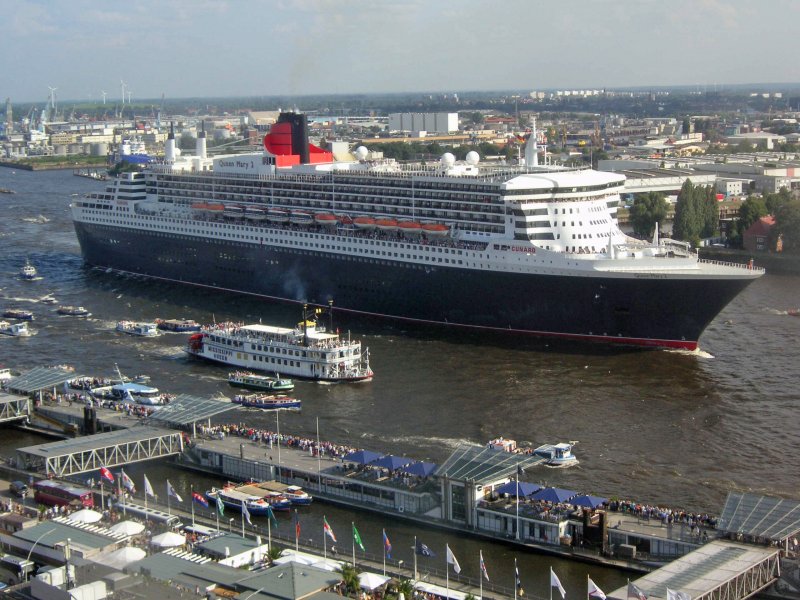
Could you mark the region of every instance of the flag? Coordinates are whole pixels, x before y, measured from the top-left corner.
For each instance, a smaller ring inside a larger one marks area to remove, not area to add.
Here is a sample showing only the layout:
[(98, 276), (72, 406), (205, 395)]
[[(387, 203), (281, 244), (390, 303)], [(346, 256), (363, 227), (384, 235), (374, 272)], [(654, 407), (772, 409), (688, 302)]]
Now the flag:
[(301, 533), (301, 528), (300, 524), (299, 517), (297, 510), (295, 508), (295, 514), (294, 518), (295, 522), (295, 531), (296, 541), (299, 540)]
[(176, 491), (169, 481), (170, 480), (166, 480), (167, 491), (167, 495), (173, 497), (179, 502), (183, 502), (183, 500), (179, 494)]
[(335, 544), (337, 541), (334, 533), (332, 529), (328, 523), (325, 516), (323, 518), (324, 524), (323, 522), (323, 527), (324, 533), (328, 535)]
[(192, 501), (208, 509), (209, 505), (207, 500), (204, 496), (197, 492), (192, 492)]
[(634, 584), (629, 582), (627, 588), (627, 598), (635, 598), (638, 600), (647, 600), (648, 596), (639, 588)]
[(352, 526), (353, 532), (353, 537), (355, 544), (357, 544), (362, 551), (366, 551), (364, 546), (360, 535), (356, 527), (353, 522)]
[(103, 466), (101, 466), (100, 469), (100, 475), (102, 478), (107, 480), (112, 483), (115, 481), (114, 477), (110, 470)]
[(481, 572), (486, 580), (490, 581), (486, 567), (484, 561), (482, 554), (482, 550), (481, 549), (479, 556), (480, 554), (480, 568)]
[(562, 598), (562, 600), (565, 598), (566, 592), (557, 576), (554, 572), (551, 567), (550, 571), (551, 575), (550, 580), (550, 586), (558, 588)]
[(387, 558), (391, 559), (391, 555), (392, 547), (389, 539), (384, 529), (382, 532), (384, 550)]
[(419, 541), (416, 542), (415, 552), (420, 555), (430, 557), (436, 556), (436, 554), (425, 544)]
[(267, 515), (270, 523), (276, 527), (278, 526), (278, 522), (271, 505), (267, 505)]
[(248, 524), (252, 525), (250, 513), (247, 507), (246, 502), (247, 501), (242, 500), (241, 509), (242, 514)]
[(131, 494), (135, 494), (135, 486), (133, 480), (121, 469), (120, 477), (122, 484)]
[(690, 595), (684, 592), (672, 590), (669, 588), (667, 588), (667, 600), (691, 600)]
[(606, 596), (604, 592), (592, 581), (590, 577), (588, 579), (588, 593), (589, 597), (593, 598), (597, 598), (601, 600), (606, 600)]
[(145, 473), (144, 478), (144, 487), (145, 495), (148, 496), (155, 497), (155, 494), (151, 485)]
[(446, 562), (453, 565), (453, 569), (456, 574), (460, 573), (461, 569), (459, 564), (456, 558), (450, 549), (448, 544), (446, 547)]
[(515, 559), (515, 585), (517, 590), (517, 594), (520, 596), (524, 595), (524, 591), (522, 587), (521, 581), (517, 565), (516, 557)]
[(224, 504), (221, 499), (219, 492), (217, 492), (216, 499), (216, 506), (219, 516), (224, 516)]

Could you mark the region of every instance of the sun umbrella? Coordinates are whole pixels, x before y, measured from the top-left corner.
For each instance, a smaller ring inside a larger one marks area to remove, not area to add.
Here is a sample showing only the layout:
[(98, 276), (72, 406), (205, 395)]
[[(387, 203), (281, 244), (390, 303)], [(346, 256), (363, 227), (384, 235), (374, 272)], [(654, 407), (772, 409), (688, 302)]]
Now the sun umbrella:
[(113, 532), (131, 536), (136, 535), (144, 531), (145, 527), (144, 524), (133, 521), (122, 521), (113, 525), (109, 529)]
[(344, 461), (348, 462), (352, 462), (360, 464), (366, 464), (371, 462), (381, 457), (382, 455), (378, 453), (372, 451), (366, 450), (361, 450), (349, 454), (344, 457)]
[(164, 548), (169, 548), (183, 545), (185, 543), (185, 539), (183, 535), (174, 532), (168, 531), (153, 537), (150, 542), (153, 546)]
[(595, 508), (601, 505), (607, 501), (608, 499), (589, 495), (581, 495), (569, 501), (571, 504), (579, 506), (591, 508)]
[(68, 519), (75, 521), (89, 524), (99, 522), (102, 518), (102, 514), (96, 511), (89, 509), (82, 509), (68, 515)]
[(146, 555), (145, 550), (128, 546), (119, 549), (111, 553), (102, 559), (102, 564), (120, 570), (127, 566), (129, 564), (143, 559)]
[(408, 465), (401, 468), (401, 470), (412, 475), (414, 475), (426, 477), (433, 473), (436, 469), (437, 465), (433, 463), (419, 461)]
[(544, 488), (532, 495), (532, 499), (537, 500), (546, 501), (554, 503), (561, 503), (566, 501), (576, 495), (575, 491), (566, 490), (558, 488)]
[(412, 459), (390, 455), (386, 455), (381, 458), (372, 461), (368, 463), (370, 466), (386, 468), (391, 470), (395, 470), (407, 465), (412, 461)]
[(359, 577), (360, 587), (365, 590), (372, 591), (388, 582), (390, 578), (373, 573), (367, 572), (360, 572)]
[[(519, 495), (522, 497), (530, 496), (542, 489), (541, 486), (527, 482), (519, 482)], [(494, 493), (499, 495), (504, 494), (508, 494), (512, 496), (517, 496), (517, 481), (512, 481), (502, 485), (494, 490)]]

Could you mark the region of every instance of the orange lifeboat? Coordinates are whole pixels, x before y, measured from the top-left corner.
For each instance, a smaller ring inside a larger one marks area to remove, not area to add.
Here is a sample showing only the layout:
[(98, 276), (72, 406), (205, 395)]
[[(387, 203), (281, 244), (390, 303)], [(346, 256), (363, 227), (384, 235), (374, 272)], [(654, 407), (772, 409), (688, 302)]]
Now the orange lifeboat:
[(223, 212), (225, 208), (225, 205), (220, 203), (210, 203), (206, 204), (206, 210), (208, 210), (214, 212)]
[(343, 214), (345, 215), (336, 215), (337, 220), (343, 225), (348, 226), (352, 226), (353, 224), (353, 220), (349, 215)]
[(208, 205), (205, 203), (192, 203), (191, 205), (191, 209), (201, 211), (208, 210)]
[(422, 231), (422, 227), (420, 223), (412, 221), (400, 221), (397, 225), (397, 230), (407, 235), (419, 235)]
[(366, 216), (360, 216), (353, 219), (353, 224), (357, 229), (370, 230), (376, 228), (376, 222), (374, 218)]
[(424, 223), (421, 227), (423, 232), (430, 237), (446, 237), (449, 233), (449, 228), (445, 225), (438, 223)]
[(336, 226), (337, 222), (337, 219), (335, 215), (328, 213), (319, 213), (314, 215), (315, 224), (326, 226)]
[(375, 227), (381, 230), (386, 231), (396, 231), (398, 224), (397, 220), (389, 218), (383, 218), (381, 219), (375, 219)]

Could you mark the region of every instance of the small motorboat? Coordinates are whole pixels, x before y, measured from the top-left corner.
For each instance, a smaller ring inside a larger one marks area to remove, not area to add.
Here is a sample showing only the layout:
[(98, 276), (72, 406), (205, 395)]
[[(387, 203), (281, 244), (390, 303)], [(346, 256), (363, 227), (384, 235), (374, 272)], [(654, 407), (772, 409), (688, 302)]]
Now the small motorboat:
[(228, 379), (229, 384), (235, 387), (271, 392), (287, 392), (294, 390), (294, 384), (292, 380), (287, 378), (275, 377), (257, 374), (245, 371), (229, 372)]
[(37, 274), (36, 268), (26, 259), (26, 261), (20, 271), (20, 276), (22, 279), (29, 280), (36, 278)]
[(81, 306), (72, 306), (62, 305), (57, 308), (57, 313), (61, 315), (69, 316), (82, 317), (88, 317), (92, 314), (85, 308)]
[(0, 334), (16, 337), (29, 337), (32, 335), (28, 327), (27, 322), (10, 323), (6, 321), (0, 321)]
[(569, 443), (547, 444), (539, 447), (533, 450), (534, 455), (545, 459), (545, 465), (552, 467), (567, 467), (577, 465), (578, 461), (577, 457), (572, 453), (572, 448), (579, 442), (575, 441), (570, 441)]
[(306, 492), (300, 487), (292, 484), (283, 491), (283, 495), (288, 499), (289, 499), (292, 505), (310, 505), (314, 498)]
[(788, 316), (795, 316), (800, 317), (800, 308), (792, 308), (794, 309), (789, 309), (786, 311)]
[(49, 294), (40, 299), (40, 302), (44, 304), (53, 305), (58, 303), (57, 299), (51, 295)]
[(116, 331), (127, 334), (148, 337), (155, 337), (160, 335), (156, 323), (138, 322), (124, 320), (118, 322), (116, 326)]
[(3, 312), (2, 316), (6, 318), (11, 318), (21, 320), (30, 321), (34, 320), (34, 314), (30, 311), (24, 309), (14, 308), (10, 308), (12, 309), (7, 309)]

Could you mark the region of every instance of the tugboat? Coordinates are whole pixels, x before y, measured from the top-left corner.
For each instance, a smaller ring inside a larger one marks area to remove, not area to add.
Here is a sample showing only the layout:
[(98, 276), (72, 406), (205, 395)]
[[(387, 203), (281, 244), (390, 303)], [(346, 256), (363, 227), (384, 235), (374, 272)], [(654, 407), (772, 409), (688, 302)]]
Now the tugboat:
[(35, 267), (26, 259), (25, 265), (21, 268), (20, 273), (20, 278), (27, 280), (33, 280), (37, 275), (37, 271)]
[(572, 448), (579, 442), (571, 441), (568, 443), (546, 444), (539, 447), (533, 450), (533, 454), (545, 459), (545, 465), (551, 467), (556, 467), (561, 468), (573, 466), (578, 464), (578, 459), (572, 452)]
[(57, 312), (58, 314), (67, 316), (84, 317), (88, 317), (92, 314), (85, 308), (81, 306), (73, 306), (63, 305), (58, 307)]
[(11, 318), (21, 320), (30, 321), (34, 321), (34, 316), (32, 312), (27, 310), (15, 308), (10, 308), (12, 309), (7, 309), (3, 312), (2, 316), (6, 318)]
[(231, 386), (262, 391), (273, 392), (285, 392), (292, 391), (295, 387), (293, 381), (287, 378), (281, 378), (279, 374), (275, 377), (257, 374), (245, 371), (230, 372), (228, 376), (228, 381)]

